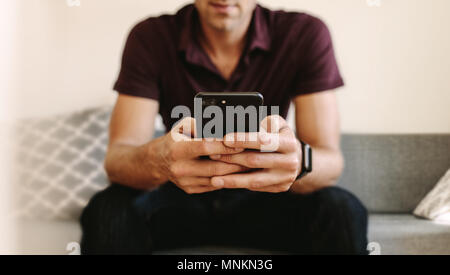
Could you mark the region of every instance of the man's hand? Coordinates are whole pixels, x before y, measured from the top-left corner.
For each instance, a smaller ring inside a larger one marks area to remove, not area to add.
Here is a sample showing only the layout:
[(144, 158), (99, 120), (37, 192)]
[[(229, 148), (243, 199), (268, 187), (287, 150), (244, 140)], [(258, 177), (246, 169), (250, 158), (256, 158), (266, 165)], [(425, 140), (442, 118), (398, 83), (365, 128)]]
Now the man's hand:
[(226, 188), (245, 188), (253, 191), (277, 193), (289, 191), (296, 178), (300, 172), (301, 166), (301, 145), (294, 133), (289, 127), (284, 119), (279, 116), (269, 116), (261, 122), (261, 131), (256, 135), (249, 133), (236, 133), (225, 136), (224, 143), (227, 147), (238, 149), (270, 150), (274, 152), (248, 151), (235, 154), (211, 154), (210, 158), (214, 160), (219, 160), (226, 163), (239, 165), (258, 170), (250, 173), (216, 176), (212, 178), (213, 185), (222, 185)]
[(160, 168), (167, 178), (188, 194), (203, 193), (217, 190), (223, 188), (223, 184), (217, 182), (213, 185), (211, 178), (215, 176), (223, 176), (249, 170), (245, 167), (238, 164), (231, 164), (206, 159), (200, 159), (201, 156), (205, 156), (221, 154), (226, 155), (231, 155), (242, 152), (244, 148), (234, 148), (225, 146), (222, 141), (199, 140), (195, 140), (195, 118), (185, 118), (168, 133), (163, 139), (162, 146), (160, 146), (158, 154), (160, 158)]

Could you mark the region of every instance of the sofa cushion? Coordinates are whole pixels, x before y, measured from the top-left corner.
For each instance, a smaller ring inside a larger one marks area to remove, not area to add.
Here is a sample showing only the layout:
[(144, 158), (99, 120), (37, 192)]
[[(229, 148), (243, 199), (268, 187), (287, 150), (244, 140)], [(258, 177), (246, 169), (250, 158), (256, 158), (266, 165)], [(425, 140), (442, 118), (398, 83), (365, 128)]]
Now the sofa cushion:
[(16, 216), (28, 218), (55, 219), (77, 219), (90, 198), (97, 192), (107, 186), (108, 182), (103, 167), (103, 163), (108, 137), (107, 132), (111, 107), (103, 107), (80, 112), (40, 119), (24, 120), (17, 124), (16, 131), (16, 163), (15, 168), (17, 197), (16, 204)]
[(432, 188), (450, 166), (450, 134), (434, 135), (373, 135), (345, 134), (342, 139), (342, 147), (346, 163), (345, 170), (338, 184), (353, 192), (366, 206), (373, 213), (411, 213), (418, 204)]
[(67, 255), (73, 251), (68, 249), (70, 244), (77, 243), (79, 244), (81, 237), (81, 229), (78, 221), (72, 220), (29, 220), (21, 219), (16, 221), (16, 231), (17, 241), (16, 248), (17, 254), (26, 255)]
[[(380, 253), (384, 255), (395, 254), (450, 254), (450, 226), (440, 225), (430, 221), (418, 219), (411, 215), (395, 215), (371, 214), (369, 221), (369, 241), (379, 243), (380, 247)], [(68, 254), (67, 245), (73, 242), (79, 242), (81, 237), (81, 231), (78, 221), (42, 221), (21, 220), (18, 224), (18, 228), (17, 232), (19, 241), (18, 252), (25, 254)], [(229, 248), (219, 247), (200, 247), (198, 248), (173, 250), (165, 251), (159, 251), (154, 254), (187, 254), (196, 255), (215, 254), (272, 254), (271, 252), (248, 249)]]
[(436, 223), (428, 220), (419, 219), (411, 215), (406, 214), (402, 215), (384, 214), (374, 214), (370, 216), (369, 225), (369, 241), (379, 243), (382, 255), (403, 254), (415, 255), (420, 254), (437, 254), (450, 255), (450, 226)]
[(414, 210), (414, 214), (417, 216), (441, 222), (445, 222), (450, 224), (450, 168), (446, 174), (442, 177), (438, 183), (433, 189), (421, 202), (418, 207)]

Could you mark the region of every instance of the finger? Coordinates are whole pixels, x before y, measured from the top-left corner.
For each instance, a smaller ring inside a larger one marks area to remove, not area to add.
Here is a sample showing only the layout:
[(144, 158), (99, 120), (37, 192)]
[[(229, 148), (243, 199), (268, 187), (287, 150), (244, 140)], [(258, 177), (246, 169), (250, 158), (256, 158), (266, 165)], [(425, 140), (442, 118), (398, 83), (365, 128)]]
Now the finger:
[(179, 162), (175, 164), (171, 167), (171, 171), (174, 176), (178, 178), (191, 177), (206, 177), (221, 176), (246, 171), (248, 168), (236, 164), (232, 164), (210, 160), (186, 160), (188, 161)]
[(178, 185), (183, 187), (202, 186), (207, 187), (212, 187), (211, 180), (211, 178), (205, 177), (186, 177), (179, 180)]
[(285, 119), (278, 115), (270, 115), (272, 116), (268, 116), (261, 121), (260, 125), (260, 129), (266, 132), (271, 133), (279, 133), (281, 129), (282, 129), (289, 126), (288, 125)]
[(180, 140), (176, 142), (173, 151), (173, 159), (192, 159), (197, 158), (201, 156), (218, 155), (225, 154), (234, 154), (242, 152), (245, 149), (239, 148), (233, 148), (225, 146), (222, 141), (211, 141), (203, 139), (201, 140)]
[(289, 155), (277, 153), (246, 152), (241, 152), (243, 153), (231, 155), (211, 156), (212, 159), (232, 164), (236, 164), (251, 168), (279, 168), (296, 170), (299, 166), (299, 159), (294, 155)]
[(188, 194), (198, 194), (210, 192), (222, 189), (220, 188), (219, 188), (208, 186), (205, 187), (201, 186), (190, 186), (182, 189)]
[(283, 134), (283, 133), (295, 135), (293, 131), (290, 128), (286, 120), (282, 117), (278, 115), (271, 115), (273, 116), (268, 116), (264, 119), (261, 122), (260, 126), (260, 130), (261, 132), (272, 133), (278, 133)]
[(277, 185), (274, 185), (261, 188), (250, 188), (249, 190), (256, 192), (260, 192), (275, 193), (281, 193), (289, 191), (291, 187), (291, 184), (281, 184)]
[(235, 154), (244, 151), (244, 148), (235, 148), (227, 147), (222, 141), (212, 140), (214, 141), (208, 140), (202, 140), (200, 141), (195, 141), (191, 143), (186, 144), (186, 149), (190, 155), (195, 157), (202, 156), (216, 155), (227, 154)]
[(284, 128), (281, 133), (269, 133), (259, 132), (255, 139), (255, 133), (235, 133), (229, 134), (225, 136), (224, 143), (227, 147), (236, 148), (247, 149), (251, 149), (264, 151), (271, 152), (290, 152), (294, 151), (297, 147), (298, 141), (290, 128)]
[(176, 134), (181, 134), (188, 137), (195, 137), (197, 136), (196, 129), (196, 122), (194, 118), (190, 117), (186, 117), (177, 123), (172, 127), (171, 133)]
[(262, 171), (255, 172), (244, 174), (235, 174), (217, 177), (213, 177), (211, 181), (214, 186), (223, 185), (223, 188), (229, 188), (234, 189), (243, 188), (247, 189), (252, 188), (260, 188), (266, 186), (275, 185), (280, 183), (278, 177), (281, 176), (270, 172), (270, 170), (264, 170)]
[[(273, 115), (265, 118), (261, 123), (260, 127), (260, 131), (275, 134), (275, 135), (270, 145), (264, 146), (265, 151), (269, 151), (288, 152), (295, 148), (295, 142), (298, 142), (295, 134), (289, 126), (285, 119), (278, 115)], [(276, 135), (277, 133), (280, 135)]]
[(227, 134), (224, 138), (224, 144), (228, 147), (235, 148), (254, 149), (258, 150), (264, 145), (270, 143), (272, 136), (264, 132), (255, 132), (253, 133), (233, 133)]

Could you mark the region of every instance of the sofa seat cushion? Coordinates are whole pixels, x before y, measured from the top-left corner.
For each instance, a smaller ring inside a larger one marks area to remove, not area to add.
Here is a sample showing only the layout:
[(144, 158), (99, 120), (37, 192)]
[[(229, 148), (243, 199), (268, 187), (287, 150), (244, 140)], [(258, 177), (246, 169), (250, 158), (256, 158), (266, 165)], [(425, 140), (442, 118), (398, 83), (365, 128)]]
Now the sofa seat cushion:
[(369, 227), (369, 237), (370, 241), (379, 243), (381, 247), (381, 254), (385, 255), (392, 254), (450, 254), (450, 225), (439, 224), (431, 221), (416, 218), (412, 215), (375, 214), (370, 216)]
[[(381, 254), (450, 254), (450, 226), (437, 224), (433, 222), (416, 218), (411, 215), (374, 214), (370, 216), (369, 227), (369, 240), (372, 242), (378, 242), (381, 247)], [(29, 254), (68, 254), (71, 252), (66, 250), (68, 244), (74, 242), (79, 242), (81, 235), (80, 227), (77, 221), (19, 221), (17, 233), (18, 231), (20, 243), (18, 248), (20, 253)], [(239, 254), (243, 255), (248, 254), (274, 254), (270, 252), (247, 249), (216, 247), (199, 247), (201, 248), (184, 249), (165, 251), (160, 251), (154, 254), (188, 254), (193, 255), (198, 254), (202, 255), (225, 254), (232, 255)]]
[(16, 229), (17, 247), (17, 253), (27, 255), (67, 255), (72, 252), (67, 250), (68, 245), (72, 243), (79, 243), (81, 238), (81, 229), (79, 223), (74, 220), (20, 220), (16, 222), (17, 231)]

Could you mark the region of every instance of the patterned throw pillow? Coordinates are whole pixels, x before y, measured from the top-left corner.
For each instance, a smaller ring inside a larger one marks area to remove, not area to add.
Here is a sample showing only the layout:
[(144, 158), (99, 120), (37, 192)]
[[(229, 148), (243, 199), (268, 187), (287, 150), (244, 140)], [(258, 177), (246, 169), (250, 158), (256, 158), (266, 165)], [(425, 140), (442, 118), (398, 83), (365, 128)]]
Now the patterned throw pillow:
[(450, 170), (448, 170), (446, 174), (443, 176), (435, 187), (421, 202), (417, 207), (414, 212), (415, 215), (421, 217), (437, 221), (437, 222), (450, 223)]
[(77, 219), (92, 196), (97, 192), (103, 189), (109, 184), (103, 168), (103, 163), (108, 137), (107, 132), (111, 110), (111, 107), (103, 107), (72, 114), (57, 116), (45, 119), (35, 119), (22, 121), (15, 128), (15, 147), (16, 157), (15, 170), (17, 194), (16, 216), (24, 218), (55, 219)]

